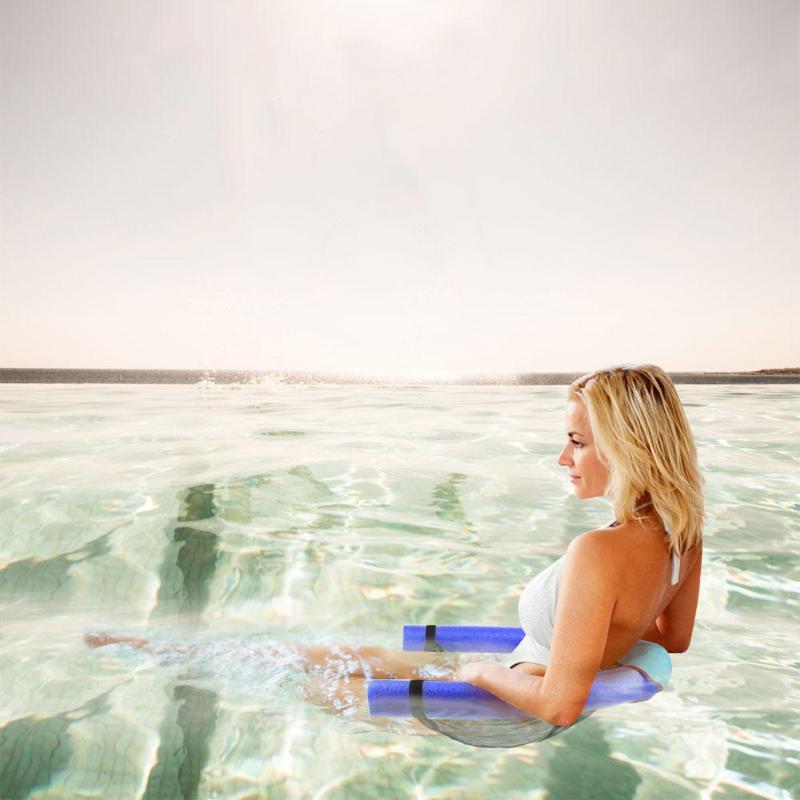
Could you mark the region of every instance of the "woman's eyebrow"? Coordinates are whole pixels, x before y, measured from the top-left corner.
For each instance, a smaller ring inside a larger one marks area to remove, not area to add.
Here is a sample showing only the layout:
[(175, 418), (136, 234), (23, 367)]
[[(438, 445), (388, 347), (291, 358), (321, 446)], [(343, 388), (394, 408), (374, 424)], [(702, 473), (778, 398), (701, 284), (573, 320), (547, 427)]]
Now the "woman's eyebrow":
[(585, 438), (584, 434), (574, 431), (569, 431), (567, 434), (568, 437), (579, 436), (583, 438)]

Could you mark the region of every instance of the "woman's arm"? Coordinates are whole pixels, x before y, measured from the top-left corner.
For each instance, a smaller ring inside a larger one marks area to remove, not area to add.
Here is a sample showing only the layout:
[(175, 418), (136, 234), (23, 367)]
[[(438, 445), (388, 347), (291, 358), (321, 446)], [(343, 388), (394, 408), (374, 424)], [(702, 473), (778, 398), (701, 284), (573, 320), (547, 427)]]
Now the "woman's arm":
[(482, 663), (466, 665), (459, 674), (460, 678), (471, 682), (520, 709), (555, 725), (564, 726), (573, 724), (580, 716), (605, 652), (610, 622), (616, 598), (616, 568), (603, 539), (591, 532), (578, 537), (570, 544), (560, 588), (550, 663), (543, 677), (526, 674), (498, 664)]
[(702, 561), (702, 541), (697, 545), (698, 551), (690, 572), (669, 604), (643, 634), (641, 638), (661, 645), (670, 652), (677, 653), (686, 652), (691, 642), (698, 602)]

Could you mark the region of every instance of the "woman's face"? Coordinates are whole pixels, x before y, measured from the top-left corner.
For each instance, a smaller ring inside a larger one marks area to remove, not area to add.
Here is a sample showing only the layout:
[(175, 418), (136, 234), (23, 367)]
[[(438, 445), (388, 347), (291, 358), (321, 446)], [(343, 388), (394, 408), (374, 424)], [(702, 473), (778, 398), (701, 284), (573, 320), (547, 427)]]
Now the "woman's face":
[(573, 400), (568, 403), (566, 413), (566, 423), (567, 441), (558, 458), (558, 464), (567, 467), (578, 498), (585, 499), (604, 496), (610, 475), (609, 469), (601, 459), (595, 447), (592, 433), (585, 407), (582, 402)]

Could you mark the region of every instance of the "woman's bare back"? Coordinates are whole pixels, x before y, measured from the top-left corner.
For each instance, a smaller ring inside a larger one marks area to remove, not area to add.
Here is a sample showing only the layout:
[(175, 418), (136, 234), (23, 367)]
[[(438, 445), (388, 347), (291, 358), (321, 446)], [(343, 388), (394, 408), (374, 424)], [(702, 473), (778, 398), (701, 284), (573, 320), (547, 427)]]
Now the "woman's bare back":
[[(672, 560), (667, 541), (658, 518), (647, 518), (594, 532), (590, 535), (603, 537), (607, 556), (600, 568), (604, 569), (617, 588), (615, 604), (610, 623), (606, 648), (601, 664), (603, 669), (613, 666), (641, 639), (657, 642), (673, 652), (686, 649), (694, 622), (698, 594), (702, 547), (698, 546), (682, 554), (677, 584), (671, 584)], [(671, 622), (669, 626), (657, 624), (659, 620)]]

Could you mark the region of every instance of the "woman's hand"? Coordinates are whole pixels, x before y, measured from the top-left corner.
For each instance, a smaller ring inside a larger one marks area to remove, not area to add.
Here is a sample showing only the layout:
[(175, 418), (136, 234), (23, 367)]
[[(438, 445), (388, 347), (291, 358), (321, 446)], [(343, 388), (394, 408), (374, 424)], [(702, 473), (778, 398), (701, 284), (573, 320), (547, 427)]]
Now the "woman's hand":
[(454, 680), (467, 682), (479, 685), (486, 663), (477, 661), (468, 663), (462, 666), (455, 675)]

